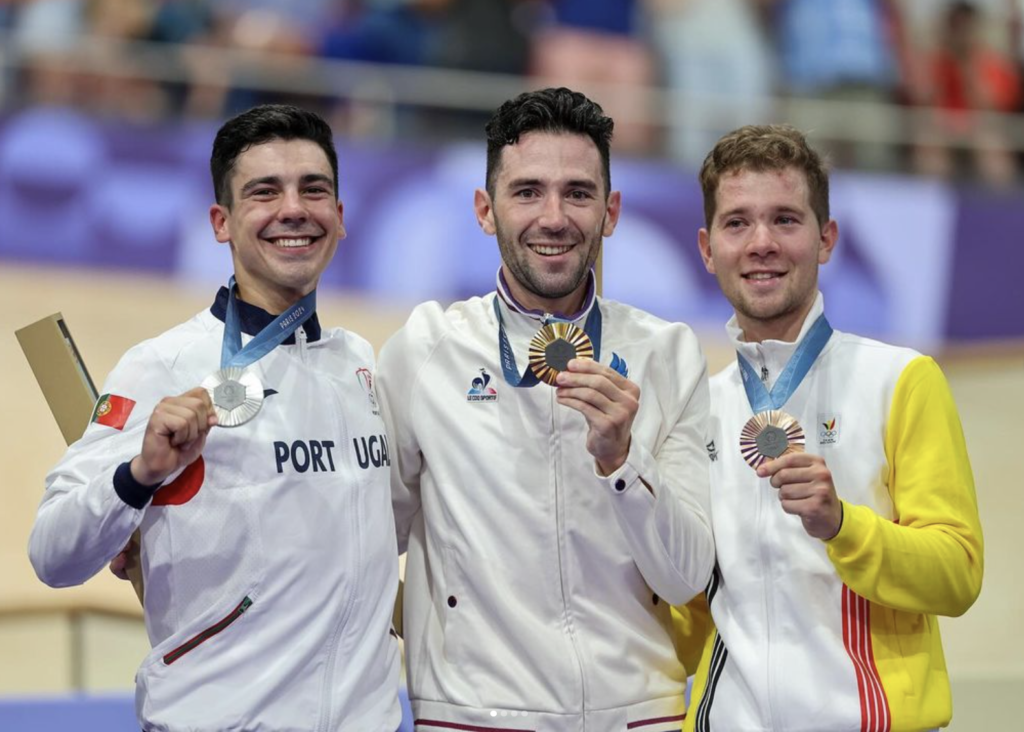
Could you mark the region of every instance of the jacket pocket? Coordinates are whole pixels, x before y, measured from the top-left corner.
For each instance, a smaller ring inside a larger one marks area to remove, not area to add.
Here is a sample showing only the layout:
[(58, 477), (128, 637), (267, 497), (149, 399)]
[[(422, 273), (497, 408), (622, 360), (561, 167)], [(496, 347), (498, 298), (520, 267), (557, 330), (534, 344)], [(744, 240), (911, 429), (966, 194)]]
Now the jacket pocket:
[(463, 651), (462, 645), (463, 637), (461, 616), (467, 612), (469, 604), (469, 599), (463, 591), (463, 584), (461, 580), (461, 573), (454, 551), (451, 547), (445, 547), (443, 551), (444, 563), (444, 595), (440, 598), (443, 605), (443, 613), (444, 653), (447, 660), (451, 663), (459, 664)]
[(237, 620), (249, 609), (254, 601), (247, 595), (227, 616), (193, 636), (185, 642), (162, 656), (163, 664), (168, 665), (172, 664), (213, 637), (222, 632)]

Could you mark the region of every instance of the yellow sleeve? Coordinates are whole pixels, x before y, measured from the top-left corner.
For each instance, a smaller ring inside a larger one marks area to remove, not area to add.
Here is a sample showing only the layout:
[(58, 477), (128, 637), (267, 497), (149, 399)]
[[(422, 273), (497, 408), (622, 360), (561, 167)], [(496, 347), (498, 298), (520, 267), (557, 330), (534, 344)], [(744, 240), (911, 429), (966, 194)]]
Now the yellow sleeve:
[(672, 607), (672, 618), (677, 655), (684, 666), (688, 675), (693, 675), (698, 668), (708, 634), (714, 630), (706, 594), (702, 592), (685, 605)]
[(961, 425), (949, 386), (937, 364), (929, 357), (918, 357), (904, 369), (895, 388), (885, 435), (885, 450), (889, 466), (888, 485), (897, 518), (890, 522), (867, 507), (843, 502), (844, 518), (839, 534), (827, 543), (828, 554), (842, 580), (856, 593), (873, 602), (899, 610), (937, 615), (960, 616), (973, 604), (981, 589), (983, 570), (983, 542), (973, 478)]

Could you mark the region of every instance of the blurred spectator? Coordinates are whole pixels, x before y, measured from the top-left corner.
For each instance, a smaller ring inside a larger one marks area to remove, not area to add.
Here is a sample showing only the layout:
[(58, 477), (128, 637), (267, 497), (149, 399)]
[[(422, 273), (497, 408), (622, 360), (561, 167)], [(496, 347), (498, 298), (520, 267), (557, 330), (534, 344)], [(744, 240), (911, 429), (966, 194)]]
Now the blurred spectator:
[(674, 158), (695, 169), (700, 167), (707, 152), (723, 134), (742, 125), (768, 122), (771, 113), (770, 98), (776, 87), (775, 59), (757, 3), (746, 0), (645, 0), (652, 40), (661, 64), (664, 84), (673, 95), (666, 110), (668, 125), (667, 147)]
[(320, 54), (328, 58), (389, 64), (419, 65), (424, 62), (429, 31), (429, 23), (420, 5), (411, 1), (389, 2), (369, 0), (358, 0), (348, 3), (344, 13), (338, 13), (324, 30), (320, 43)]
[(532, 73), (537, 78), (533, 86), (567, 86), (582, 92), (601, 104), (607, 114), (615, 120), (614, 148), (621, 152), (648, 152), (656, 148), (655, 130), (641, 120), (651, 119), (653, 108), (642, 92), (656, 83), (656, 65), (650, 49), (636, 35), (636, 26), (641, 8), (637, 0), (549, 0), (552, 22), (534, 35), (532, 50)]
[(10, 38), (12, 45), (25, 55), (23, 68), (18, 83), (28, 104), (49, 105), (75, 105), (81, 101), (78, 91), (79, 75), (66, 64), (64, 50), (74, 45), (86, 28), (85, 13), (80, 0), (37, 0), (33, 2), (22, 2), (12, 5), (7, 22), (10, 28)]
[(898, 61), (903, 54), (900, 11), (893, 0), (764, 0), (773, 7), (777, 42), (784, 74), (783, 83), (786, 90), (796, 96), (838, 103), (836, 111), (819, 115), (813, 112), (792, 121), (799, 127), (816, 133), (827, 140), (829, 128), (835, 128), (835, 121), (855, 118), (858, 132), (865, 140), (852, 145), (831, 145), (831, 151), (836, 164), (872, 169), (890, 169), (896, 166), (895, 147), (885, 142), (899, 123), (899, 117), (894, 108), (887, 106), (897, 99), (904, 81)]
[(915, 163), (919, 172), (946, 177), (956, 177), (974, 173), (992, 184), (1006, 184), (1015, 179), (1017, 162), (1008, 144), (1002, 122), (979, 113), (1017, 111), (1021, 96), (1020, 79), (1013, 61), (986, 43), (980, 31), (982, 20), (981, 11), (971, 2), (955, 2), (948, 5), (938, 33), (939, 46), (923, 56), (921, 72), (917, 75), (914, 96), (919, 104), (937, 108), (938, 114), (916, 132)]

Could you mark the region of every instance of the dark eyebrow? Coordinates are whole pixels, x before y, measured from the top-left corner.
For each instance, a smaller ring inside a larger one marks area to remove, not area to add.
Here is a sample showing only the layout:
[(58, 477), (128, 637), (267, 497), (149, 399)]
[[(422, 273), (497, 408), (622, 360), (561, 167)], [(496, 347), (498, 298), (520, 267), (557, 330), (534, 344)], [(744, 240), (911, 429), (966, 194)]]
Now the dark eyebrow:
[[(242, 187), (241, 192), (243, 196), (255, 189), (261, 186), (268, 185), (276, 187), (282, 187), (282, 181), (280, 177), (271, 175), (256, 178), (249, 181)], [(333, 179), (326, 175), (318, 173), (311, 173), (303, 175), (300, 179), (300, 184), (304, 186), (314, 183), (321, 183), (333, 191)]]
[(270, 185), (280, 187), (281, 183), (280, 177), (276, 176), (265, 176), (258, 178), (252, 179), (243, 185), (241, 189), (241, 194), (246, 195), (254, 189), (266, 185)]
[[(509, 181), (508, 188), (512, 189), (526, 187), (543, 186), (547, 184), (540, 179), (534, 178), (520, 178)], [(599, 188), (597, 183), (588, 179), (573, 179), (566, 182), (566, 187), (582, 189), (590, 191), (595, 191)]]
[(326, 175), (318, 173), (314, 174), (309, 174), (303, 175), (300, 181), (302, 185), (308, 185), (312, 183), (320, 183), (333, 190), (334, 184), (332, 178)]

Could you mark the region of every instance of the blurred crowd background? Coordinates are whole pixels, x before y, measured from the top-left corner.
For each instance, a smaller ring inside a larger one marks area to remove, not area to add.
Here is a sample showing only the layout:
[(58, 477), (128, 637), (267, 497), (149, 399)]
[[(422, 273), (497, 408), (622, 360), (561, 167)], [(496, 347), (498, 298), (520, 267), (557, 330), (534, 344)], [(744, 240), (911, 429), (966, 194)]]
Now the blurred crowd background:
[(449, 138), (478, 133), (480, 119), (515, 88), (555, 82), (594, 90), (618, 122), (618, 152), (666, 156), (695, 167), (718, 135), (752, 118), (788, 120), (817, 134), (840, 166), (980, 180), (1002, 186), (1020, 179), (1024, 134), (1020, 121), (1024, 56), (1024, 0), (828, 0), (278, 0), (1, 0), (0, 9), (3, 73), (0, 100), (6, 109), (35, 104), (68, 104), (102, 114), (141, 119), (221, 118), (262, 101), (285, 100), (313, 106), (330, 117), (340, 135)]

